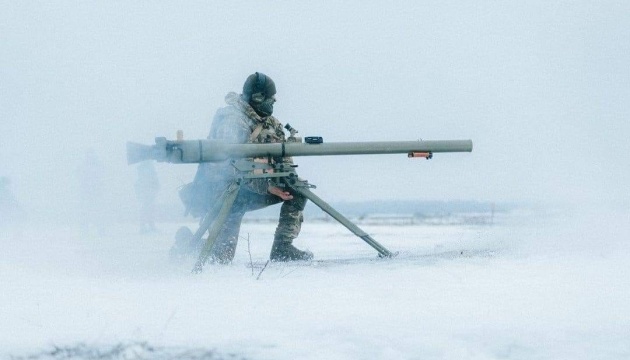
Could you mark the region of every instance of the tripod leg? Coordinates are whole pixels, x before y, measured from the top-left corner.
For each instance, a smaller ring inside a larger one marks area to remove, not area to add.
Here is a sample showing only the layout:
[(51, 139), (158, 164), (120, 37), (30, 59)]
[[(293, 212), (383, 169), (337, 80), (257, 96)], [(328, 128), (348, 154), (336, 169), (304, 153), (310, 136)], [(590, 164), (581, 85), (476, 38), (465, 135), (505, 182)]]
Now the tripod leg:
[(221, 229), (225, 223), (240, 189), (240, 183), (235, 182), (230, 185), (221, 198), (219, 204), (223, 204), (222, 205), (218, 214), (212, 223), (212, 227), (210, 228), (208, 238), (200, 253), (197, 261), (192, 271), (194, 273), (200, 273), (212, 251), (216, 239)]
[(388, 250), (369, 235), (323, 200), (313, 193), (308, 187), (300, 186), (291, 186), (291, 188), (300, 193), (310, 200), (316, 205), (335, 219), (371, 246), (378, 252), (380, 257), (391, 257), (395, 255)]
[(169, 256), (172, 262), (177, 263), (181, 263), (184, 256), (188, 256), (193, 253), (197, 254), (202, 246), (202, 238), (212, 224), (223, 204), (223, 193), (220, 199), (222, 201), (216, 201), (212, 207), (204, 214), (195, 233), (193, 234), (188, 227), (184, 226), (179, 229), (176, 234), (174, 243), (169, 252)]
[(224, 195), (220, 197), (220, 201), (215, 202), (213, 206), (204, 216), (197, 230), (194, 234), (189, 242), (189, 247), (193, 248), (198, 248), (203, 236), (213, 223), (217, 215), (222, 208)]

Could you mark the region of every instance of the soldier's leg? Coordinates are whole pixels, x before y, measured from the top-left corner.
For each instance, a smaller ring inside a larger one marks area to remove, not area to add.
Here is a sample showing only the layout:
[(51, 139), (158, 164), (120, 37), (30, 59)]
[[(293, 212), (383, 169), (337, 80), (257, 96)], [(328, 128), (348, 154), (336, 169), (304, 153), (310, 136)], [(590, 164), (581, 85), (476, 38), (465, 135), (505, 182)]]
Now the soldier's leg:
[(234, 257), (239, 235), (240, 228), (242, 219), (245, 213), (236, 208), (233, 208), (219, 232), (212, 249), (211, 260), (220, 263), (228, 263), (232, 261)]
[(307, 200), (304, 196), (298, 193), (292, 193), (294, 199), (285, 201), (282, 205), (280, 213), (278, 226), (277, 226), (271, 251), (270, 258), (273, 261), (308, 260), (312, 258), (313, 254), (308, 251), (302, 251), (296, 248), (292, 244), (293, 240), (299, 235), (303, 219), (303, 213)]
[(240, 228), (243, 216), (246, 212), (261, 209), (268, 206), (279, 203), (281, 201), (278, 197), (270, 195), (261, 195), (242, 188), (239, 193), (233, 205), (230, 213), (217, 238), (213, 247), (211, 258), (215, 261), (221, 263), (227, 263), (233, 260), (236, 248), (239, 238)]

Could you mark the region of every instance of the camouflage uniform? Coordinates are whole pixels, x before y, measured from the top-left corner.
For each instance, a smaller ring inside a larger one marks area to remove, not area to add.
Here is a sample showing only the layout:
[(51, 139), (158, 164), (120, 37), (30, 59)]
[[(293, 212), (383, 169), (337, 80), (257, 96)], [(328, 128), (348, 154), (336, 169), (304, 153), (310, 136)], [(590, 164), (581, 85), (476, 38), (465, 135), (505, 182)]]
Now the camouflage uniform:
[[(238, 239), (241, 222), (245, 212), (261, 209), (265, 207), (283, 202), (280, 212), (279, 223), (276, 229), (274, 243), (282, 242), (290, 244), (299, 234), (303, 220), (303, 212), (307, 199), (298, 193), (292, 192), (293, 199), (284, 201), (279, 197), (271, 194), (267, 191), (269, 184), (266, 179), (253, 179), (245, 182), (241, 188), (225, 224), (221, 230), (216, 240), (211, 257), (216, 261), (223, 262), (228, 262), (233, 259)], [(228, 106), (219, 109), (215, 115), (208, 139), (224, 141), (230, 143), (273, 143), (286, 141), (285, 135), (280, 122), (274, 116), (261, 117), (255, 111), (240, 95), (232, 92), (224, 98)], [(205, 204), (204, 211), (208, 211), (214, 202), (219, 201), (222, 194), (236, 176), (236, 169), (227, 161), (216, 163), (206, 163), (200, 164), (194, 181), (196, 189), (203, 189), (203, 193), (194, 197)], [(292, 164), (291, 158), (279, 158), (273, 160)], [(255, 131), (260, 133), (252, 139), (252, 135)]]

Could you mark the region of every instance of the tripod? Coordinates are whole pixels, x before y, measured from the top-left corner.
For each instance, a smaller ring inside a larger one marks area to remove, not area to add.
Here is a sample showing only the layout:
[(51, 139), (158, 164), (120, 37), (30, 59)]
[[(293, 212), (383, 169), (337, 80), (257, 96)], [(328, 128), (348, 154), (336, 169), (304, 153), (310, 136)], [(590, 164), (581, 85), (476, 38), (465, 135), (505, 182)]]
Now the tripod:
[(197, 260), (193, 268), (192, 273), (200, 273), (211, 255), (216, 240), (230, 213), (241, 187), (246, 180), (264, 178), (269, 180), (272, 185), (282, 188), (288, 188), (304, 196), (372, 247), (378, 252), (379, 257), (392, 257), (396, 255), (388, 250), (355, 224), (311, 191), (316, 186), (309, 184), (306, 180), (300, 179), (295, 171), (296, 165), (281, 163), (273, 164), (270, 160), (266, 163), (257, 162), (251, 159), (231, 160), (232, 165), (237, 169), (238, 175), (226, 188), (210, 210), (204, 215), (197, 230), (192, 236), (190, 243), (195, 244), (199, 243), (206, 232), (208, 232), (208, 237), (201, 249)]

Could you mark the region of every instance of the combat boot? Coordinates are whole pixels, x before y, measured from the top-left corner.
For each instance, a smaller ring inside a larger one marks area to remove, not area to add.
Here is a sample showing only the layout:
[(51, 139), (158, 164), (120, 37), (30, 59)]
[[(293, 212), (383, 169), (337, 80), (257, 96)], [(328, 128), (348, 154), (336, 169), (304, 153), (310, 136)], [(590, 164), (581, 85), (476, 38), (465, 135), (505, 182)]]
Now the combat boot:
[(211, 252), (210, 259), (212, 263), (221, 264), (227, 264), (231, 263), (235, 255), (236, 243), (237, 243), (235, 238), (230, 238), (225, 240), (217, 239), (213, 247)]
[(309, 251), (303, 251), (298, 249), (291, 244), (291, 242), (275, 240), (271, 250), (270, 259), (272, 261), (281, 261), (279, 262), (302, 260), (311, 260), (313, 257), (313, 253)]

